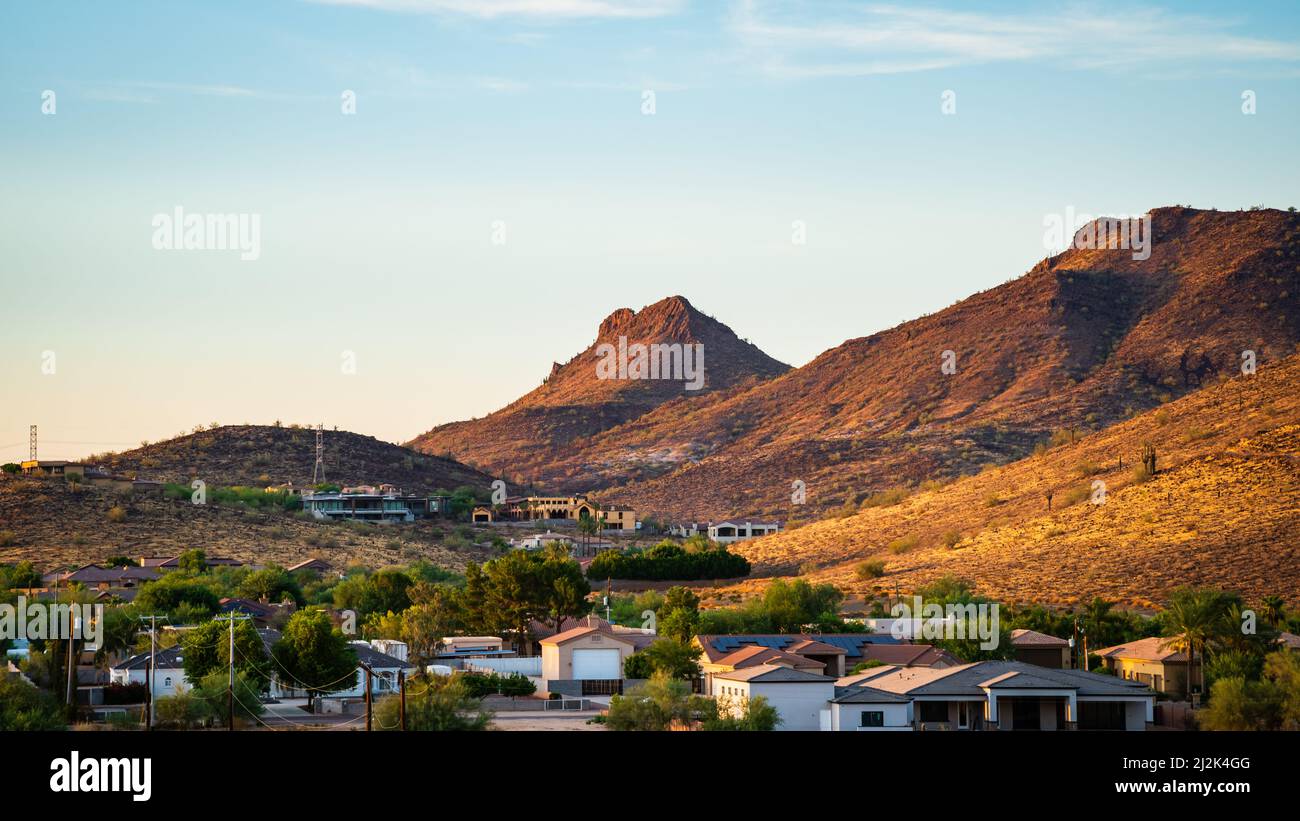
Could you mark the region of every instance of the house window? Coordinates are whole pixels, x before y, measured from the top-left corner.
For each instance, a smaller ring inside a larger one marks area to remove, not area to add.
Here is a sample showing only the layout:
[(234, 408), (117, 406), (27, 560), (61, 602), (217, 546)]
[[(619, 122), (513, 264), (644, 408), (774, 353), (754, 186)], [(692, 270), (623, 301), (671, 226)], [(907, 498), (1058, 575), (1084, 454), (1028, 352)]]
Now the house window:
[(919, 717), (921, 722), (945, 722), (949, 721), (949, 708), (947, 702), (922, 701), (918, 702), (919, 712)]
[(860, 727), (884, 727), (884, 715), (883, 711), (873, 710), (861, 712), (860, 723)]
[(173, 686), (172, 685), (172, 678), (167, 676), (164, 680), (164, 686), (169, 687)]

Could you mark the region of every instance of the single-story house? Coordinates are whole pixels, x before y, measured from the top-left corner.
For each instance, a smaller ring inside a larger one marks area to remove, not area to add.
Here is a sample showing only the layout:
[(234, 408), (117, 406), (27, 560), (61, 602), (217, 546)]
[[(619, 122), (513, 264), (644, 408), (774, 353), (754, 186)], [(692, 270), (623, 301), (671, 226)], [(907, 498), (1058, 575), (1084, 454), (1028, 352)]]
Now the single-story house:
[(1068, 669), (1071, 665), (1071, 650), (1070, 643), (1064, 639), (1028, 629), (1013, 629), (1010, 634), (1016, 660), (1054, 669)]
[(707, 531), (708, 537), (712, 540), (721, 544), (727, 544), (751, 538), (778, 533), (782, 527), (776, 522), (754, 522), (746, 521), (726, 521), (709, 525)]
[[(875, 668), (849, 682), (838, 682), (906, 698), (911, 702), (913, 729), (972, 730), (987, 729), (1041, 730), (1084, 729), (1115, 730), (1143, 730), (1153, 722), (1155, 693), (1143, 684), (1080, 670), (1052, 669), (1017, 661), (982, 661), (950, 668)], [(868, 729), (860, 724), (854, 727), (841, 716), (840, 729)]]
[(121, 588), (134, 587), (143, 582), (157, 580), (162, 574), (156, 569), (137, 566), (107, 568), (93, 564), (88, 564), (71, 571), (60, 571), (44, 574), (41, 579), (49, 587), (74, 583), (80, 584), (87, 588), (102, 590)]

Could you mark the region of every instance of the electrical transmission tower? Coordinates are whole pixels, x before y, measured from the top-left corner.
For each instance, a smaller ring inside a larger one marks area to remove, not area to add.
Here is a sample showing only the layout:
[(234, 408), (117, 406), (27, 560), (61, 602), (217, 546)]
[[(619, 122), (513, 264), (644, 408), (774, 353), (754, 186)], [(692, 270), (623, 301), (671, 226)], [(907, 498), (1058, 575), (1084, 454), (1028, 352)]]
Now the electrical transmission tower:
[(316, 435), (315, 464), (314, 463), (312, 483), (314, 485), (326, 481), (323, 455), (324, 451), (323, 444), (323, 424), (318, 424)]
[(29, 436), (29, 460), (33, 461), (37, 461), (37, 425), (30, 425)]

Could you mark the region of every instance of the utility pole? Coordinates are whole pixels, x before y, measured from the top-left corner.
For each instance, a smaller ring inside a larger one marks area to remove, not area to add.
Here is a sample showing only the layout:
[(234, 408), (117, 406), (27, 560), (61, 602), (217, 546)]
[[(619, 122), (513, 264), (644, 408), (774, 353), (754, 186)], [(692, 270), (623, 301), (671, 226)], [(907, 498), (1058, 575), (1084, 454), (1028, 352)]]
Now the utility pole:
[(156, 644), (156, 621), (157, 615), (152, 614), (145, 616), (140, 616), (141, 621), (148, 619), (150, 623), (150, 649), (149, 658), (146, 665), (146, 713), (145, 717), (146, 725), (146, 731), (152, 731), (154, 716), (154, 679)]
[(406, 693), (405, 674), (404, 670), (399, 669), (398, 674), (398, 681), (400, 693), (400, 727), (401, 731), (407, 731), (406, 714)]
[(32, 424), (29, 428), (29, 461), (37, 461), (37, 425)]
[(69, 607), (67, 642), (68, 646), (67, 663), (67, 689), (66, 700), (69, 706), (75, 709), (74, 690), (74, 683), (76, 666), (74, 646), (75, 642), (76, 604), (72, 603)]
[(251, 616), (244, 614), (238, 614), (233, 610), (224, 616), (214, 616), (216, 620), (228, 619), (230, 624), (229, 635), (229, 650), (228, 663), (229, 677), (227, 707), (227, 715), (228, 731), (234, 731), (234, 705), (235, 699), (233, 691), (235, 681), (234, 658), (234, 625), (236, 620), (249, 620)]
[(372, 730), (372, 668), (367, 664), (359, 662), (365, 673), (365, 694), (364, 692), (366, 716), (365, 728), (368, 733)]

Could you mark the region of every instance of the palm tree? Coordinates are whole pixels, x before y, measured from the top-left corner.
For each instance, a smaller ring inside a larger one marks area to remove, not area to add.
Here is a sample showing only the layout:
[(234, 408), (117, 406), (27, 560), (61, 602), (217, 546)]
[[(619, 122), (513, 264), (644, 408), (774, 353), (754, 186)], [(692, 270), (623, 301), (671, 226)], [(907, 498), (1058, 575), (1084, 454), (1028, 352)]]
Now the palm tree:
[[(1210, 641), (1221, 635), (1227, 614), (1228, 602), (1223, 593), (1213, 589), (1184, 587), (1176, 590), (1171, 594), (1164, 616), (1166, 631), (1171, 634), (1165, 645), (1177, 652), (1185, 652), (1188, 658), (1188, 668), (1186, 689), (1189, 700), (1193, 699), (1192, 693), (1196, 683), (1196, 651), (1199, 646), (1203, 652)], [(1203, 672), (1200, 679), (1203, 685)]]
[(1285, 601), (1280, 595), (1268, 595), (1263, 597), (1261, 605), (1261, 614), (1267, 623), (1277, 626), (1281, 626), (1285, 620)]

